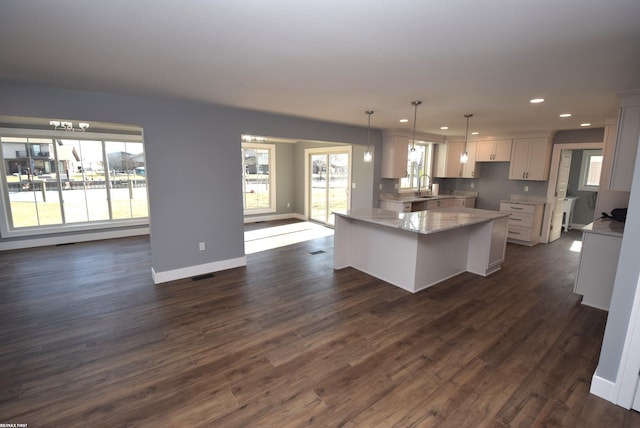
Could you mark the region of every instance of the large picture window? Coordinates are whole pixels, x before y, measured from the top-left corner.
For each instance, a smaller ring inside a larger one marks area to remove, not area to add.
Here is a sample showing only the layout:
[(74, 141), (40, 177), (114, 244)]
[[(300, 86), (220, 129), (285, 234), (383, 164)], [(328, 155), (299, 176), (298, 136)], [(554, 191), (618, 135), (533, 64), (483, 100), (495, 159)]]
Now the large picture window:
[(34, 130), (0, 129), (0, 143), (2, 147), (2, 184), (5, 220), (2, 232), (27, 235), (69, 230), (75, 227), (90, 228), (107, 224), (132, 222), (148, 218), (148, 202), (144, 155), (144, 147), (141, 136), (123, 136), (119, 138), (100, 138), (100, 134)]
[(414, 159), (411, 159), (411, 149), (413, 145), (409, 144), (407, 164), (407, 176), (400, 179), (400, 189), (405, 190), (417, 190), (419, 183), (421, 188), (428, 184), (431, 184), (431, 180), (433, 164), (433, 144), (420, 142), (415, 142), (415, 150), (417, 154)]
[(275, 186), (275, 144), (253, 143), (242, 143), (243, 197), (243, 205), (245, 214), (256, 214), (276, 211)]

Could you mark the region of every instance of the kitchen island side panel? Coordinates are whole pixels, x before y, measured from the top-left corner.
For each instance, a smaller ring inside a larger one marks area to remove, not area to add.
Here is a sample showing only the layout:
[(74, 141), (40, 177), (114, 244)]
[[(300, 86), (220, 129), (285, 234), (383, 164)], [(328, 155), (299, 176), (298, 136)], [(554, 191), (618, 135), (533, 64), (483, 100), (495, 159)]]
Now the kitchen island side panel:
[(336, 228), (334, 236), (334, 268), (339, 269), (350, 266), (384, 281), (411, 292), (415, 292), (416, 259), (418, 240), (418, 234), (388, 227), (336, 216)]
[(466, 271), (467, 261), (467, 248), (469, 240), (469, 226), (464, 228), (454, 229), (428, 235), (418, 234), (418, 245), (416, 275), (415, 280), (414, 291), (420, 291)]

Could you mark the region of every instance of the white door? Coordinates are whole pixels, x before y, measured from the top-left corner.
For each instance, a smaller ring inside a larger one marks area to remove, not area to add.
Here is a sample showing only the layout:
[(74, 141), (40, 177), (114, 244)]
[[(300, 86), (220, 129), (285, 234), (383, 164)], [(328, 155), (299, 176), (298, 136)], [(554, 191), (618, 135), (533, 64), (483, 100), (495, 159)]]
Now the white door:
[(556, 187), (554, 205), (552, 215), (552, 221), (549, 242), (555, 241), (560, 238), (562, 229), (564, 206), (568, 185), (572, 154), (572, 150), (562, 150), (561, 153), (560, 162)]

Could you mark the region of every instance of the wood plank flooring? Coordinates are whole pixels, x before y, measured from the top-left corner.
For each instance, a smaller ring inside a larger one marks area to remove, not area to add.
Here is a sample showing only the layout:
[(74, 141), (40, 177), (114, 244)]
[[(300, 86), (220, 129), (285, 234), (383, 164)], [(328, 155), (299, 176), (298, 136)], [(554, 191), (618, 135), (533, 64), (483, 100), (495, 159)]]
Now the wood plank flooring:
[(248, 266), (217, 273), (211, 279), (183, 280), (156, 286), (151, 281), (149, 240), (141, 237), (0, 253), (0, 423), (25, 423), (32, 427), (117, 427), (121, 426), (238, 427), (338, 426), (361, 427), (447, 427), (506, 426), (640, 427), (640, 414), (616, 406), (589, 394), (590, 379), (596, 367), (607, 313), (580, 305), (572, 290), (578, 254), (568, 251), (573, 239), (581, 238), (576, 232), (552, 244), (529, 248), (509, 244), (504, 269), (487, 278), (466, 273), (414, 295), (352, 269), (332, 270), (332, 236), (248, 256)]

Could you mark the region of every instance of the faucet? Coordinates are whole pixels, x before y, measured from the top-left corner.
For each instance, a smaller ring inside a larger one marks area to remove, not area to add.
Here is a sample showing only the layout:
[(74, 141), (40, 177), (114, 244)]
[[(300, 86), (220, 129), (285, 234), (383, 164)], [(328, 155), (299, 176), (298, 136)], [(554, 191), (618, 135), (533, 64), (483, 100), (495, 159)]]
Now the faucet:
[(422, 180), (424, 177), (428, 177), (428, 183), (430, 183), (427, 186), (428, 189), (431, 184), (431, 177), (427, 174), (422, 174), (421, 176), (420, 174), (418, 181), (418, 185), (416, 194), (419, 198), (421, 190), (420, 189)]

